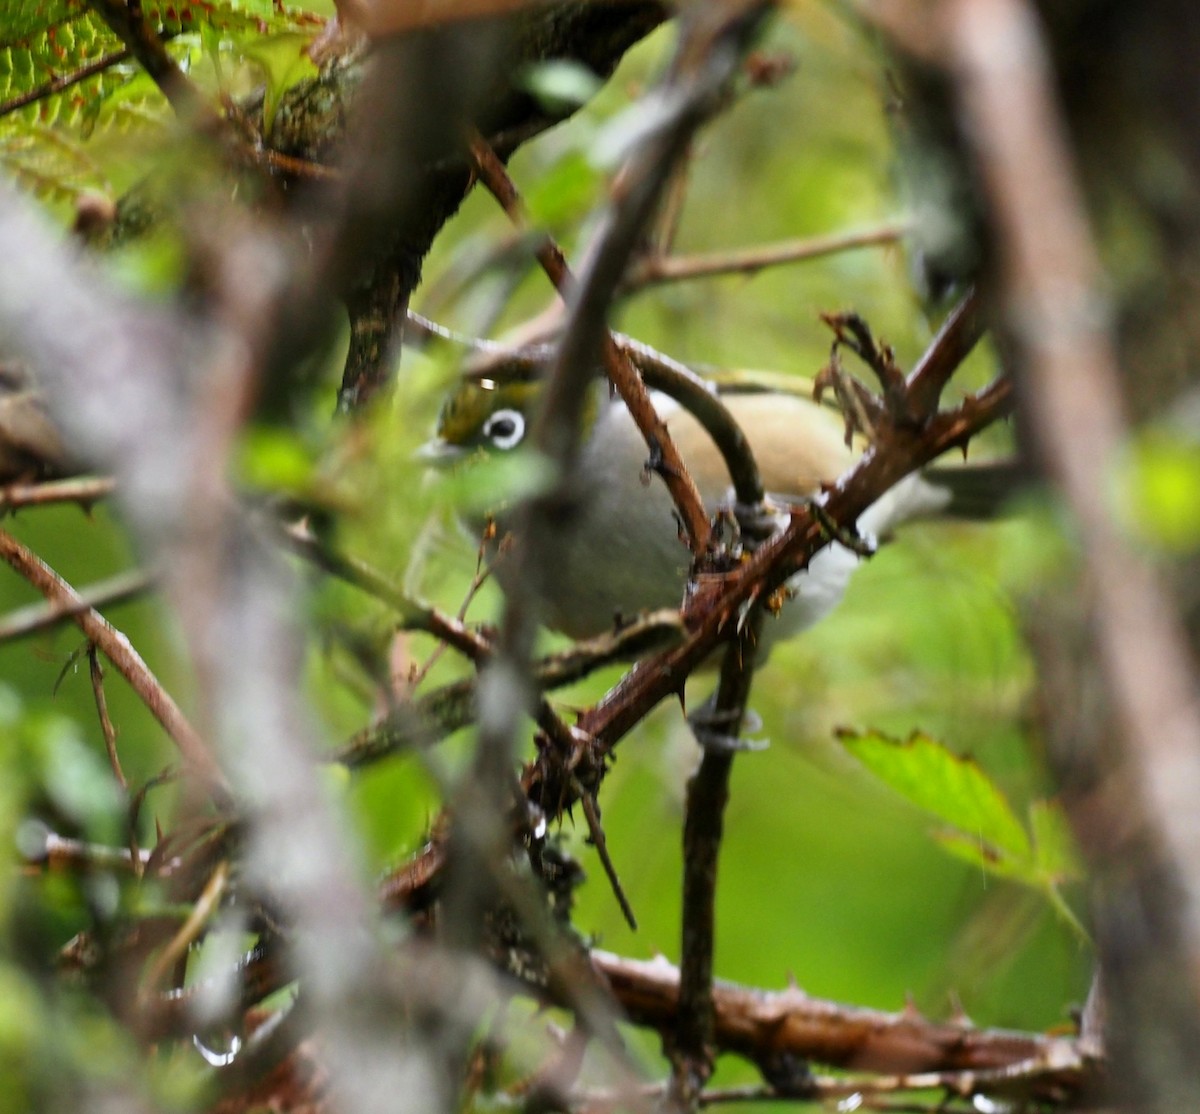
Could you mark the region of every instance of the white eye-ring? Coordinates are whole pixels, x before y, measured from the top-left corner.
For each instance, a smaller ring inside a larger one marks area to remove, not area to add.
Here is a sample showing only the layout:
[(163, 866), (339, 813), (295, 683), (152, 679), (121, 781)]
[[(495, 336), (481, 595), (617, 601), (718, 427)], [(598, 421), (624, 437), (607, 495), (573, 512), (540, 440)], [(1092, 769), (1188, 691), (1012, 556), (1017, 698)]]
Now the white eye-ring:
[(525, 418), (520, 412), (510, 408), (504, 408), (496, 411), (488, 417), (482, 427), (481, 434), (500, 450), (510, 450), (521, 442), (525, 432)]

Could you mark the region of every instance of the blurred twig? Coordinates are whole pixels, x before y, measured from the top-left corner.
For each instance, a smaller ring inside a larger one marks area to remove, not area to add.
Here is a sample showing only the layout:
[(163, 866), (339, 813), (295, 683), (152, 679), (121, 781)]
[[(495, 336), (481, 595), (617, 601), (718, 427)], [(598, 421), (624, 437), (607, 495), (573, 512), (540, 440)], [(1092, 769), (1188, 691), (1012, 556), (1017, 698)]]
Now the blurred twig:
[(0, 511), (70, 502), (78, 503), (87, 511), (93, 504), (111, 495), (116, 484), (110, 477), (72, 477), (35, 483), (16, 483), (0, 486)]
[(908, 230), (907, 222), (893, 221), (874, 228), (778, 242), (757, 247), (690, 255), (651, 255), (641, 258), (632, 266), (622, 282), (622, 293), (631, 293), (644, 288), (668, 283), (729, 275), (753, 275), (765, 269), (803, 262), (861, 248), (892, 245), (902, 239)]
[(12, 611), (0, 620), (0, 642), (10, 641), (36, 634), (73, 619), (82, 612), (100, 609), (135, 598), (152, 589), (156, 580), (155, 574), (145, 570), (135, 569), (78, 590), (75, 603), (70, 603), (64, 599), (35, 604)]
[(1109, 482), (1123, 465), (1128, 428), (1101, 266), (1089, 230), (1084, 196), (1077, 179), (1036, 10), (1024, 0), (955, 0), (944, 5), (940, 39), (941, 60), (953, 76), (973, 160), (984, 185), (999, 265), (999, 300), (1029, 395), (1026, 413), (1043, 459), (1071, 509), (1085, 573), (1085, 602), (1096, 658), (1115, 719), (1113, 766), (1097, 771), (1109, 782), (1101, 794), (1067, 792), (1083, 837), (1101, 872), (1098, 938), (1122, 1061), (1115, 1069), (1133, 1109), (1166, 1111), (1197, 1105), (1200, 1089), (1190, 1052), (1200, 1028), (1200, 830), (1195, 803), (1200, 797), (1200, 686), (1183, 627), (1155, 570), (1114, 518)]

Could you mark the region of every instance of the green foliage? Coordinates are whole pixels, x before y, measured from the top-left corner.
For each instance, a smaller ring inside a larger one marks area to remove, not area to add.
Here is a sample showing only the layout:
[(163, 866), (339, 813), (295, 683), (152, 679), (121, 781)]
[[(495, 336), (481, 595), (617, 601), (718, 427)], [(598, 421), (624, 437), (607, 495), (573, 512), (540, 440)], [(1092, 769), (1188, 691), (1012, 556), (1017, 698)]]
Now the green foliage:
[[(950, 526), (888, 546), (860, 572), (845, 604), (830, 621), (772, 655), (751, 697), (772, 747), (737, 759), (721, 867), (717, 975), (760, 985), (781, 985), (790, 971), (809, 992), (894, 1009), (909, 995), (936, 1014), (952, 990), (983, 1023), (1050, 1025), (1086, 983), (1088, 955), (1025, 889), (1047, 897), (1062, 918), (1075, 923), (1059, 891), (1077, 870), (1060, 809), (1037, 798), (1039, 773), (1024, 707), (1032, 680), (1013, 600), (1060, 539), (1009, 524), (977, 532)], [(866, 225), (896, 214), (884, 96), (863, 39), (827, 5), (788, 7), (773, 32), (771, 48), (794, 51), (801, 65), (794, 81), (742, 96), (698, 143), (674, 243), (678, 252), (711, 251)], [(237, 480), (258, 493), (310, 499), (334, 518), (328, 532), (336, 546), (453, 613), (465, 605), (476, 571), (476, 546), (447, 520), (545, 484), (545, 468), (519, 455), (431, 481), (413, 461), (463, 354), (452, 345), (405, 353), (395, 402), (355, 428), (328, 423), (340, 351), (329, 352), (315, 375), (326, 390), (288, 426), (249, 429), (234, 459)], [(911, 362), (932, 331), (911, 293), (900, 249), (841, 254), (806, 265), (654, 289), (617, 306), (618, 325), (695, 365), (766, 366), (798, 385), (825, 362), (829, 339), (817, 311), (855, 307)], [(697, 751), (675, 708), (664, 708), (622, 743), (600, 796), (609, 848), (643, 927), (636, 936), (623, 924), (578, 816), (563, 831), (592, 878), (579, 897), (578, 927), (626, 954), (678, 958), (681, 797)], [(70, 628), (0, 649), (0, 676), (23, 693), (21, 762), (3, 758), (0, 814), (10, 826), (32, 800), (95, 839), (123, 842), (86, 671), (69, 671), (55, 695), (55, 681), (82, 638)], [(122, 63), (0, 118), (0, 163), (45, 197), (60, 201), (138, 179), (153, 162), (113, 137), (158, 129), (166, 117), (158, 89), (132, 65)], [(331, 747), (373, 719), (398, 680), (423, 676), (418, 694), (470, 671), (426, 636), (397, 634), (392, 611), (345, 585), (312, 575), (304, 684)], [(511, 164), (536, 226), (553, 230), (571, 256), (607, 200), (611, 159), (638, 127), (628, 96), (651, 78), (671, 47), (669, 30), (646, 42), (578, 116), (518, 153)], [(489, 271), (513, 232), (490, 198), (477, 191), (435, 246), (415, 305), (467, 334), (497, 333), (538, 313), (551, 297), (545, 277), (505, 257)], [(261, 0), (187, 5), (162, 24), (172, 55), (212, 89), (264, 81), (267, 120), (279, 92), (310, 68), (300, 49), (311, 19)], [(463, 734), (429, 754), (409, 754), (364, 770), (329, 774), (327, 792), (346, 805), (370, 867), (384, 870), (420, 844), (438, 811), (445, 782), (472, 742)], [(0, 11), (0, 99), (11, 102), (114, 52), (120, 46), (82, 2), (21, 0)], [(11, 527), (77, 585), (84, 585), (134, 561), (123, 527), (106, 511), (25, 512)], [(161, 731), (118, 679), (107, 685), (125, 771), (138, 789), (176, 759)], [(852, 736), (848, 749), (943, 828), (935, 848), (905, 811), (881, 809), (829, 741), (832, 724), (852, 719), (915, 735), (905, 744), (873, 732)], [(176, 694), (188, 690), (164, 607), (150, 600), (108, 613)], [(184, 248), (170, 234), (122, 252), (109, 275), (169, 299), (186, 277)], [(76, 888), (57, 878), (27, 884), (42, 908), (43, 948), (51, 956), (89, 914)], [(1150, 477), (1142, 504), (1170, 523), (1193, 495), (1186, 483)], [(541, 67), (529, 80), (540, 94), (579, 98), (590, 92), (581, 75)], [(555, 697), (564, 711), (593, 702), (622, 674), (613, 668)], [(143, 836), (173, 816), (173, 797), (156, 790), (143, 812)], [(469, 620), (489, 621), (499, 611), (495, 587), (487, 583), (466, 609)], [(25, 1002), (19, 967), (0, 963), (0, 1001)], [(12, 1018), (0, 1012), (0, 1058), (21, 1052)], [(0, 584), (4, 611), (31, 602), (13, 578)], [(982, 764), (951, 755), (933, 736), (965, 740)], [(966, 369), (971, 382), (993, 371), (986, 349)], [(1004, 954), (986, 964), (973, 949), (981, 936)], [(1033, 802), (1025, 822), (999, 785)], [(15, 916), (0, 883), (0, 923)], [(689, 705), (708, 695), (703, 679), (688, 692)], [(196, 176), (189, 151), (178, 176)], [(101, 1026), (105, 1050), (119, 1042)]]
[[(86, 141), (97, 130), (109, 136), (163, 126), (167, 119), (164, 98), (152, 81), (130, 60), (121, 40), (85, 0), (13, 0), (0, 7), (0, 169), (48, 200), (68, 204), (88, 190), (112, 195), (114, 187), (106, 168)], [(150, 0), (142, 5), (143, 14), (166, 44), (168, 52), (185, 71), (194, 70), (206, 56), (220, 77), (219, 59), (224, 52), (250, 48), (247, 56), (269, 75), (292, 71), (298, 48), (286, 64), (273, 57), (267, 43), (274, 37), (288, 37), (298, 44), (297, 32), (312, 33), (321, 21), (308, 13), (266, 0), (185, 0), (179, 3)]]
[(1021, 883), (1047, 896), (1057, 911), (1082, 935), (1087, 935), (1059, 892), (1060, 885), (1081, 875), (1062, 809), (1049, 801), (1037, 801), (1030, 806), (1029, 824), (1023, 826), (1003, 792), (973, 759), (959, 756), (928, 735), (916, 731), (903, 741), (875, 732), (841, 731), (837, 735), (848, 751), (891, 788), (932, 817), (949, 826), (936, 832), (937, 842), (950, 853), (994, 875)]
[(1167, 553), (1186, 554), (1200, 549), (1200, 443), (1191, 430), (1161, 427), (1144, 431), (1129, 448), (1119, 473), (1116, 496), (1122, 517), (1131, 531)]

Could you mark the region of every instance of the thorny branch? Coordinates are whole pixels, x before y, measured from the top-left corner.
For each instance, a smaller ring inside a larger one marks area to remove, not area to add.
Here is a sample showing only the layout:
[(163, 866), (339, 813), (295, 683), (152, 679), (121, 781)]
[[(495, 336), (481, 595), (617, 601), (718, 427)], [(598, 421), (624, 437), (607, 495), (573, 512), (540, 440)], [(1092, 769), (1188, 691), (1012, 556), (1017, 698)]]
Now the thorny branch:
[[(693, 553), (701, 557), (707, 550), (711, 531), (707, 514), (696, 486), (670, 435), (665, 422), (657, 412), (629, 357), (615, 342), (610, 330), (602, 340), (602, 363), (611, 384), (621, 397), (646, 441), (653, 469), (662, 478), (673, 498)], [(518, 228), (525, 224), (524, 209), (518, 192), (503, 164), (480, 137), (472, 139), (472, 152), (482, 180)], [(562, 250), (548, 234), (541, 241), (536, 254), (547, 275), (564, 301), (570, 301), (574, 281)]]
[[(912, 392), (900, 400), (901, 409), (876, 429), (880, 439), (865, 452), (855, 467), (822, 498), (823, 516), (845, 529), (898, 480), (953, 448), (962, 448), (981, 430), (1011, 410), (1012, 384), (1003, 377), (949, 411), (919, 414), (910, 408), (917, 397), (924, 407), (939, 392), (979, 335), (979, 319), (971, 297), (949, 319), (905, 383)], [(658, 702), (678, 692), (682, 681), (730, 633), (744, 605), (767, 596), (807, 563), (830, 538), (820, 520), (807, 509), (796, 509), (787, 529), (766, 540), (745, 564), (689, 598), (683, 620), (691, 635), (680, 647), (638, 664), (599, 704), (580, 715), (578, 726), (603, 754), (609, 750)], [(552, 770), (536, 763), (525, 771), (523, 783), (530, 797), (554, 813), (571, 801)]]
[(83, 602), (73, 588), (26, 547), (5, 531), (0, 531), (0, 556), (18, 573), (43, 594), (51, 605), (70, 615), (86, 636), (113, 664), (128, 682), (178, 747), (188, 767), (201, 783), (225, 798), (230, 790), (207, 745), (183, 714), (174, 700), (153, 674), (126, 638), (93, 609)]
[[(722, 1053), (734, 1053), (761, 1064), (785, 1058), (814, 1062), (859, 1073), (875, 1073), (874, 1078), (843, 1079), (845, 1094), (860, 1090), (902, 1088), (897, 1075), (913, 1087), (940, 1086), (929, 1075), (954, 1075), (959, 1086), (972, 1083), (978, 1092), (1026, 1095), (1058, 1102), (1085, 1089), (1101, 1068), (1091, 1051), (1075, 1038), (976, 1027), (965, 1021), (937, 1022), (910, 1008), (895, 1013), (851, 1007), (809, 996), (797, 987), (769, 991), (717, 981), (712, 990), (712, 1049)], [(631, 1022), (671, 1035), (680, 1024), (680, 970), (663, 960), (637, 961), (594, 948), (587, 956), (591, 967)], [(288, 976), (268, 951), (258, 950), (245, 956), (239, 975), (242, 985), (252, 991), (248, 1004), (275, 991)], [(188, 1032), (188, 1001), (204, 989), (196, 987), (158, 1000), (146, 1030), (160, 1039)], [(48, 868), (87, 868), (101, 859), (104, 849), (83, 848), (51, 836), (43, 864)], [(822, 1080), (806, 1076), (804, 1094), (791, 1093), (789, 1097), (820, 1098)], [(544, 986), (529, 985), (525, 990), (542, 1001), (555, 1001)]]
[[(536, 628), (540, 571), (538, 562), (552, 559), (547, 541), (554, 519), (573, 500), (583, 412), (598, 356), (610, 345), (607, 317), (611, 300), (638, 238), (649, 222), (673, 168), (694, 133), (719, 105), (745, 48), (766, 11), (763, 5), (730, 2), (713, 11), (698, 11), (684, 24), (673, 65), (658, 90), (653, 118), (658, 124), (621, 173), (620, 193), (610, 208), (585, 268), (571, 291), (567, 324), (545, 384), (543, 400), (533, 427), (533, 443), (556, 470), (552, 489), (518, 508), (513, 566), (523, 571), (509, 587), (494, 656), (480, 678), (479, 735), (472, 778), (456, 806), (457, 828), (469, 822), (472, 834), (459, 833), (459, 862), (475, 857), (477, 878), (489, 874), (508, 840), (506, 814), (512, 807), (508, 786), (521, 714), (532, 705), (529, 665)], [(447, 910), (457, 923), (474, 924), (477, 908)], [(473, 901), (486, 897), (477, 887)]]
[[(862, 1070), (927, 1072), (875, 1081), (876, 1089), (936, 1086), (967, 1094), (1017, 1078), (1036, 1094), (1057, 1097), (1076, 1088), (1090, 1066), (1074, 1042), (937, 1025), (909, 1014), (881, 1015), (815, 1002), (795, 990), (774, 996), (713, 984), (711, 920), (721, 816), (730, 756), (709, 746), (689, 810), (689, 847), (698, 852), (686, 923), (697, 943), (685, 943), (682, 975), (592, 952), (590, 962), (634, 1020), (674, 1034), (680, 1055), (673, 1094), (693, 1106), (716, 1049), (737, 1051), (762, 1061), (780, 1050)], [(718, 708), (735, 736), (750, 682), (755, 624), (744, 627), (741, 645), (732, 637), (738, 620), (829, 541), (829, 524), (849, 530), (860, 512), (901, 476), (968, 439), (1011, 405), (1011, 386), (1003, 378), (947, 413), (935, 412), (943, 386), (979, 333), (977, 304), (970, 300), (955, 314), (916, 370), (904, 379), (861, 333), (857, 350), (879, 374), (883, 395), (857, 394), (876, 439), (857, 468), (823, 497), (820, 515), (798, 509), (787, 529), (768, 540), (746, 566), (713, 580), (686, 606), (684, 641), (640, 666), (603, 702), (583, 715), (570, 745), (592, 749), (596, 771), (624, 733), (658, 701), (678, 690), (683, 676), (724, 642), (729, 646)], [(637, 357), (608, 334), (604, 316), (630, 248), (689, 136), (713, 107), (740, 49), (762, 12), (727, 5), (720, 13), (728, 22), (685, 39), (675, 75), (676, 112), (643, 163), (630, 169), (600, 253), (578, 283), (574, 314), (556, 364), (542, 437), (569, 463), (573, 445), (554, 440), (558, 423), (573, 431), (586, 368), (597, 352), (616, 353), (621, 367), (637, 364)], [(295, 536), (292, 541), (308, 558), (398, 606), (406, 621), (452, 642), (475, 661), (487, 656), (492, 647), (473, 631), (434, 611), (418, 611), (372, 572)], [(440, 886), (446, 865), (444, 828), (437, 829), (427, 849), (386, 880), (379, 898), (392, 909), (428, 899)], [(229, 396), (243, 403), (267, 359), (263, 333), (232, 305), (241, 286), (231, 281), (222, 294), (221, 324), (243, 344), (250, 366), (227, 364)], [(526, 769), (521, 789), (549, 811), (558, 811), (587, 790), (552, 766), (562, 755)], [(243, 1004), (251, 1004), (292, 977), (276, 948), (263, 948), (240, 971)], [(160, 974), (197, 934), (226, 887), (225, 874), (219, 868), (211, 874), (207, 902), (199, 902), (154, 969)], [(179, 1034), (192, 1031), (186, 992), (148, 1000), (148, 1027)], [(244, 549), (225, 589), (210, 575), (206, 595), (224, 606), (236, 604), (261, 568)], [(486, 725), (481, 773), (501, 771), (511, 759), (512, 724)], [(530, 620), (515, 605), (500, 650), (523, 667)], [(194, 498), (236, 543), (247, 544), (231, 527), (227, 508), (214, 508), (215, 490), (200, 482)], [(240, 406), (232, 405), (216, 417), (214, 470), (220, 468)], [(470, 684), (434, 693), (455, 714), (470, 717)], [(85, 605), (62, 584), (55, 589), (91, 638)], [(100, 851), (57, 847), (57, 864), (96, 862)], [(342, 244), (334, 237), (324, 245), (322, 282), (338, 269)], [(543, 666), (538, 682), (570, 673), (570, 666)], [(282, 284), (251, 305), (269, 312)], [(264, 617), (259, 631), (282, 633), (282, 624)], [(222, 567), (215, 548), (206, 555), (211, 575)], [(758, 483), (751, 467), (741, 478), (749, 491)], [(696, 552), (702, 552), (700, 525), (691, 524)], [(114, 861), (143, 863), (137, 849)], [(351, 763), (367, 752), (348, 748), (342, 758)], [(388, 749), (376, 736), (372, 755)], [(210, 361), (221, 369), (226, 349)], [(510, 778), (495, 778), (502, 793)]]

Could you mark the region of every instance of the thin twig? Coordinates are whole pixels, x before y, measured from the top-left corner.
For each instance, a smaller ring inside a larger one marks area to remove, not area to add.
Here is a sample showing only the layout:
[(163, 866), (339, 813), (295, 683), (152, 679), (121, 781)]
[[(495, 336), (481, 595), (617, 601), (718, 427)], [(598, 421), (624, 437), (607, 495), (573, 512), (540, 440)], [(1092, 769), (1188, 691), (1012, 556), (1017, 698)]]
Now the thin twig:
[(77, 603), (45, 602), (31, 605), (12, 611), (0, 621), (0, 643), (15, 640), (38, 633), (75, 618), (84, 611), (102, 609), (138, 597), (154, 587), (156, 580), (155, 574), (146, 570), (134, 569), (79, 590)]
[(629, 293), (648, 287), (673, 282), (739, 274), (752, 275), (764, 269), (803, 262), (861, 248), (891, 245), (903, 238), (909, 230), (908, 222), (892, 221), (869, 229), (796, 239), (749, 248), (701, 254), (645, 257), (634, 265), (624, 279), (621, 291)]
[(228, 796), (228, 787), (207, 746), (125, 636), (118, 631), (93, 609), (86, 608), (77, 592), (45, 563), (7, 532), (0, 530), (0, 555), (54, 605), (65, 610), (76, 611), (71, 617), (91, 642), (105, 654), (138, 695), (178, 747), (192, 773), (223, 798)]
[(38, 101), (63, 91), (128, 59), (132, 54), (127, 47), (106, 55), (71, 72), (58, 75), (40, 85), (0, 103), (0, 119)]
[(393, 608), (400, 615), (400, 624), (404, 629), (425, 631), (458, 650), (475, 663), (485, 660), (491, 651), (490, 641), (483, 635), (438, 609), (414, 601), (377, 571), (359, 559), (334, 551), (304, 525), (299, 523), (281, 526), (279, 534), (292, 550), (326, 572), (358, 588)]
[(87, 0), (90, 5), (121, 40), (158, 87), (179, 116), (206, 125), (219, 125), (219, 119), (206, 97), (191, 81), (166, 49), (163, 39), (143, 14), (140, 3), (132, 3), (127, 0)]
[(100, 722), (111, 769), (116, 780), (123, 792), (128, 793), (128, 783), (123, 772), (116, 746), (116, 730), (110, 719), (103, 684), (103, 672), (94, 643), (88, 646), (89, 671), (97, 712)]
[(147, 1001), (161, 988), (171, 970), (187, 953), (190, 948), (203, 934), (208, 923), (219, 909), (230, 880), (230, 867), (228, 861), (222, 859), (212, 871), (201, 893), (189, 911), (187, 918), (170, 940), (157, 955), (144, 976), (141, 986), (141, 994)]
[(8, 510), (71, 502), (79, 503), (86, 511), (97, 501), (107, 498), (115, 489), (115, 481), (110, 477), (72, 477), (36, 483), (14, 483), (0, 487), (0, 512)]
[[(614, 342), (611, 332), (606, 332), (602, 341), (601, 358), (610, 381), (622, 399), (646, 441), (654, 470), (661, 475), (676, 505), (693, 553), (699, 556), (706, 552), (711, 531), (709, 520), (697, 488), (668, 431), (628, 358)], [(471, 149), (483, 183), (495, 197), (514, 224), (522, 228), (528, 223), (520, 195), (503, 164), (481, 137), (476, 136), (471, 139)], [(547, 275), (564, 301), (570, 301), (574, 280), (562, 250), (548, 233), (540, 242), (536, 255)]]
[(36, 822), (30, 822), (22, 825), (17, 838), (17, 846), (23, 863), (31, 867), (52, 871), (81, 872), (96, 870), (119, 870), (137, 873), (149, 863), (153, 852), (143, 849), (138, 851), (136, 861), (130, 849), (85, 842), (60, 835)]
[[(492, 569), (487, 560), (488, 531), (485, 530), (479, 544), (475, 571), (454, 618), (461, 624), (465, 623), (467, 613), (473, 600), (491, 575)], [(412, 677), (409, 688), (414, 690), (422, 683), (446, 649), (447, 643), (439, 639), (436, 646)]]
[[(610, 856), (595, 794), (584, 782), (583, 778), (576, 778), (575, 785), (589, 831), (589, 835), (618, 904), (631, 930), (637, 931), (636, 917)], [(585, 740), (579, 739), (568, 725), (563, 722), (546, 700), (539, 702), (537, 721), (549, 744), (555, 747), (563, 761), (574, 770), (573, 756), (590, 750)]]
[(638, 926), (635, 913), (622, 885), (608, 850), (606, 837), (600, 819), (596, 797), (593, 792), (581, 790), (580, 801), (588, 827), (590, 839), (596, 851), (619, 907), (631, 931), (637, 931)]

